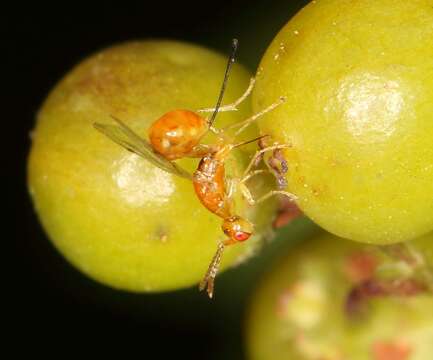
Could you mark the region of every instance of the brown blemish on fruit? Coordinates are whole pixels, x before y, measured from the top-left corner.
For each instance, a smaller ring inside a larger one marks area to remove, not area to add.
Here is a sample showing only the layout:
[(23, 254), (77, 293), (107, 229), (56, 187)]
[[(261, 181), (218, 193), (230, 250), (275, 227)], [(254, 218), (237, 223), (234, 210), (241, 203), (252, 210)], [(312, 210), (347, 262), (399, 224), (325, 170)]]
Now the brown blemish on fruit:
[(293, 202), (285, 197), (281, 199), (276, 217), (273, 222), (273, 228), (276, 229), (286, 226), (288, 224), (297, 217), (302, 216), (302, 213), (298, 206)]
[[(118, 114), (127, 110), (128, 101), (126, 101), (128, 92), (130, 92), (131, 85), (126, 77), (119, 70), (119, 64), (113, 63), (106, 61), (100, 61), (91, 67), (87, 67), (86, 70), (79, 75), (75, 88), (76, 94), (86, 97), (94, 103), (98, 103), (101, 108), (106, 110), (107, 114)], [(125, 96), (119, 96), (119, 94), (125, 94)]]
[(312, 186), (312, 190), (311, 188), (313, 196), (318, 197), (320, 194), (320, 192), (317, 188), (313, 187)]
[(311, 194), (315, 197), (319, 198), (320, 197), (324, 197), (326, 193), (328, 188), (326, 184), (315, 184), (310, 187), (311, 191)]
[(168, 231), (166, 231), (164, 227), (159, 227), (157, 231), (155, 233), (155, 238), (162, 243), (166, 243), (168, 240)]
[(76, 89), (81, 93), (88, 94), (88, 93), (101, 96), (112, 96), (116, 91), (124, 89), (127, 85), (122, 83), (120, 75), (116, 70), (119, 66), (104, 62), (100, 62), (85, 70), (88, 70), (82, 74), (80, 79), (76, 85)]
[(417, 295), (428, 290), (427, 286), (417, 280), (409, 278), (408, 279), (384, 280), (372, 278), (361, 283), (353, 288), (349, 293), (346, 300), (346, 312), (350, 315), (357, 314), (364, 306), (369, 299), (376, 297), (409, 297)]
[(409, 356), (410, 356), (412, 352), (412, 348), (408, 343), (401, 341), (379, 341), (374, 343), (372, 347), (373, 360), (409, 360)]
[(376, 269), (378, 265), (378, 261), (376, 257), (372, 254), (364, 251), (360, 251), (355, 253), (350, 254), (345, 260), (343, 267), (343, 271), (347, 278), (353, 283), (358, 284), (372, 278)]
[(305, 184), (306, 182), (306, 180), (304, 176), (301, 176), (297, 178), (297, 182), (300, 184)]

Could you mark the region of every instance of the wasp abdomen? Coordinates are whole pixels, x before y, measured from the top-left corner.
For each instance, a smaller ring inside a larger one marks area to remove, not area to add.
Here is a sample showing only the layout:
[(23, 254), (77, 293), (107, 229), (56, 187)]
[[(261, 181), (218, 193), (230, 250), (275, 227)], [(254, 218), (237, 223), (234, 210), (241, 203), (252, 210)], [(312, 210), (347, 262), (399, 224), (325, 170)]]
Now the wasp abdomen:
[(205, 133), (207, 132), (208, 128), (206, 119), (191, 111), (187, 110), (174, 110), (165, 114), (153, 123), (149, 130), (149, 139), (155, 151), (159, 153), (169, 160), (173, 160), (185, 157), (188, 153), (192, 152), (193, 148), (198, 144)]
[(194, 174), (193, 181), (195, 191), (202, 204), (211, 212), (223, 218), (231, 216), (230, 204), (226, 194), (225, 183), (225, 171), (224, 164), (215, 159), (213, 155), (211, 154), (204, 157), (200, 162), (198, 168)]

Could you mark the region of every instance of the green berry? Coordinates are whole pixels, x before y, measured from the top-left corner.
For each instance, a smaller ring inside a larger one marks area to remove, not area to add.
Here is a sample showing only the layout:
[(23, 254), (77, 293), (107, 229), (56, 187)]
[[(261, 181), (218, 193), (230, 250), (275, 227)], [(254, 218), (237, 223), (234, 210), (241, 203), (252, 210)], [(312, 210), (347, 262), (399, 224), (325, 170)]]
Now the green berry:
[(286, 96), (287, 102), (260, 121), (261, 131), (272, 136), (280, 142), (293, 145), (286, 153), (289, 164), (288, 189), (299, 197), (299, 206), (305, 214), (327, 230), (339, 236), (357, 241), (380, 244), (388, 244), (416, 238), (433, 230), (433, 145), (433, 2), (429, 0), (410, 1), (400, 0), (314, 0), (284, 26), (265, 53), (257, 73), (257, 83), (254, 94), (253, 110), (257, 111), (281, 96)]
[[(144, 41), (123, 44), (102, 51), (85, 60), (71, 71), (53, 90), (39, 112), (28, 163), (28, 185), (36, 210), (45, 229), (56, 248), (75, 266), (90, 277), (112, 287), (140, 292), (169, 290), (193, 285), (202, 278), (219, 242), (225, 238), (220, 227), (222, 220), (201, 205), (193, 189), (192, 182), (165, 172), (114, 143), (93, 128), (93, 123), (112, 123), (111, 115), (116, 116), (144, 138), (151, 123), (168, 111), (176, 109), (195, 110), (214, 106), (219, 92), (227, 60), (225, 56), (195, 45), (171, 41)], [(250, 241), (227, 249), (223, 259), (223, 269), (241, 260), (250, 254), (264, 226), (270, 222), (272, 204), (259, 208), (251, 208), (237, 198), (237, 211), (257, 224), (255, 237)], [(232, 72), (224, 102), (234, 101), (245, 91), (249, 82), (249, 73), (237, 64)], [(223, 113), (218, 116), (215, 126), (219, 127), (245, 119), (250, 113), (248, 102), (237, 112)], [(248, 159), (240, 150), (227, 163), (228, 175), (239, 175)], [(198, 159), (187, 159), (176, 162), (191, 172), (197, 167)], [(257, 136), (257, 129), (253, 127), (243, 137), (250, 138)]]
[[(304, 360), (335, 360), (340, 359), (363, 360), (429, 360), (433, 351), (433, 298), (430, 288), (433, 283), (428, 283), (415, 268), (402, 261), (397, 261), (374, 246), (359, 244), (327, 234), (318, 236), (296, 247), (263, 278), (257, 290), (253, 295), (246, 328), (249, 360), (283, 359)], [(433, 244), (433, 234), (428, 238)]]

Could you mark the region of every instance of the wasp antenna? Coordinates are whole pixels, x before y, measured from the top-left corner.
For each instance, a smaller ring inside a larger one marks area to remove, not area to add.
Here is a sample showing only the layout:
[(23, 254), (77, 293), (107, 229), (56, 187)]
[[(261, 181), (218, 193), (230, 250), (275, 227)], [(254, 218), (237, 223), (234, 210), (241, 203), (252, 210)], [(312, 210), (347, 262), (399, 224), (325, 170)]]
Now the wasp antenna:
[(228, 60), (227, 64), (223, 81), (220, 92), (214, 111), (208, 122), (208, 126), (211, 127), (213, 124), (217, 115), (222, 102), (229, 76), (230, 72), (232, 66), (235, 61), (235, 57), (238, 46), (238, 40), (236, 39), (232, 39), (232, 46), (231, 53)]
[(219, 267), (225, 246), (224, 243), (220, 243), (214, 256), (203, 279), (199, 285), (200, 292), (206, 288), (209, 298), (213, 298), (214, 288), (214, 283)]
[(233, 145), (233, 148), (236, 148), (253, 142), (257, 141), (266, 137), (267, 137), (271, 136), (269, 135), (265, 134), (267, 135), (263, 135), (250, 140), (245, 141), (237, 144)]

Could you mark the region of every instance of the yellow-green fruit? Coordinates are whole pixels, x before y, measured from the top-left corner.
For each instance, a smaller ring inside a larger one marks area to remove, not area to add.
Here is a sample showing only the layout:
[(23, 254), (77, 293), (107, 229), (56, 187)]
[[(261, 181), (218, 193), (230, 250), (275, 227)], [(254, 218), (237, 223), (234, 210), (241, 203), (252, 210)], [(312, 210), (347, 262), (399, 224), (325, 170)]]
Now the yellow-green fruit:
[(300, 208), (317, 223), (336, 235), (362, 242), (386, 244), (412, 239), (433, 230), (433, 118), (433, 0), (319, 0), (313, 1), (286, 24), (270, 45), (259, 67), (253, 102), (255, 112), (282, 96), (288, 97), (285, 104), (266, 116), (260, 123), (262, 132), (270, 134), (280, 142), (292, 144), (292, 148), (286, 152), (290, 168), (288, 178), (290, 191), (298, 195)]
[[(161, 291), (192, 285), (201, 279), (216, 249), (218, 241), (224, 238), (221, 229), (221, 220), (201, 205), (194, 192), (192, 182), (165, 172), (114, 143), (93, 128), (93, 122), (112, 123), (111, 115), (116, 116), (145, 138), (151, 123), (168, 111), (176, 109), (196, 109), (215, 106), (226, 63), (226, 57), (198, 46), (172, 41), (144, 41), (127, 43), (104, 50), (79, 64), (53, 90), (39, 113), (36, 127), (32, 134), (33, 141), (28, 166), (28, 184), (35, 206), (43, 225), (54, 244), (69, 261), (89, 276), (112, 287), (136, 291)], [(224, 102), (232, 101), (241, 95), (248, 85), (249, 73), (240, 66), (234, 66)], [(227, 249), (224, 255), (223, 268), (245, 257), (251, 250), (253, 240)], [(244, 119), (250, 112), (248, 102), (237, 112), (220, 114), (215, 123), (217, 127)], [(239, 174), (246, 158), (239, 152), (227, 164), (229, 174)], [(257, 224), (257, 208), (247, 208), (244, 202), (236, 201), (238, 212)], [(186, 159), (177, 162), (192, 172), (196, 168), (199, 159)], [(270, 206), (260, 209), (262, 222), (270, 221)], [(258, 130), (252, 129), (248, 136), (255, 136)]]
[[(386, 256), (373, 246), (352, 242), (326, 233), (296, 247), (263, 278), (256, 292), (252, 294), (252, 301), (246, 326), (246, 341), (250, 360), (347, 360), (429, 360), (433, 351), (433, 294), (427, 290), (431, 286), (416, 268)], [(433, 241), (433, 233), (429, 240)]]

